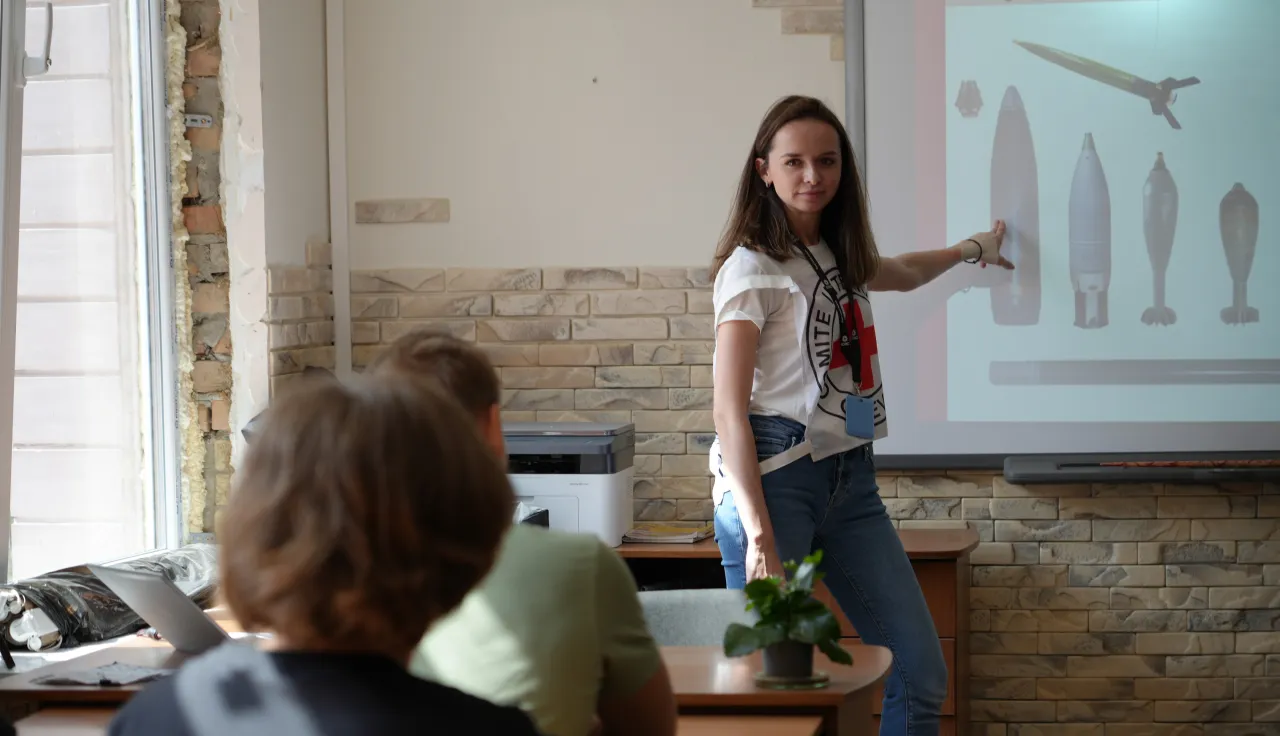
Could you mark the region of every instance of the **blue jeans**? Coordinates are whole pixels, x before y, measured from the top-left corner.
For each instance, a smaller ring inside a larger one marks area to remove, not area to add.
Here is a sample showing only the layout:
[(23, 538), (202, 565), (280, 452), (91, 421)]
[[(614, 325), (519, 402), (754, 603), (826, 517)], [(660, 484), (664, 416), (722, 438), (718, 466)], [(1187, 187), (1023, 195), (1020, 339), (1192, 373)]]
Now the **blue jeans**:
[[(873, 454), (870, 444), (815, 462), (808, 455), (762, 477), (765, 501), (780, 560), (798, 562), (815, 549), (824, 549), (823, 580), (864, 643), (889, 647), (894, 664), (886, 680), (880, 733), (886, 736), (938, 735), (941, 707), (947, 693), (947, 672), (936, 630), (910, 562), (878, 494)], [(745, 584), (746, 535), (729, 490), (715, 510), (715, 536), (721, 552), (727, 587), (742, 588)], [(776, 455), (804, 439), (804, 426), (786, 418), (751, 416), (759, 460)]]

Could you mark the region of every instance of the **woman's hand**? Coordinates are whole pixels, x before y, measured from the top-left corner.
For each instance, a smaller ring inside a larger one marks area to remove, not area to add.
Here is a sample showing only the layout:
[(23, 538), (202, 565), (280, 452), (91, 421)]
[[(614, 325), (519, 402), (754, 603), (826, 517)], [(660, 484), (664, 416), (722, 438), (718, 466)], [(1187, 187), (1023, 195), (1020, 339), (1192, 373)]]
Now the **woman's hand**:
[(977, 244), (979, 252), (976, 254), (983, 269), (988, 265), (997, 265), (1010, 271), (1014, 268), (1013, 264), (1000, 254), (1006, 228), (1003, 220), (997, 220), (991, 231), (974, 234), (967, 242)]
[(748, 542), (745, 559), (746, 577), (748, 582), (758, 579), (769, 577), (777, 577), (785, 580), (785, 571), (772, 542)]

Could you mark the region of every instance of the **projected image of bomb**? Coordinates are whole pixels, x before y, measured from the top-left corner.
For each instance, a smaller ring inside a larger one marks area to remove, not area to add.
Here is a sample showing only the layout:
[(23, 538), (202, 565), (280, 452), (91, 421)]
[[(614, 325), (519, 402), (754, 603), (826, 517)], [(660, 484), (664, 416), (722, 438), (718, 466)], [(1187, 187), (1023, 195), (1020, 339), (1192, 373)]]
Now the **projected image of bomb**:
[(955, 104), (962, 117), (967, 118), (977, 117), (981, 110), (983, 102), (979, 88), (974, 80), (962, 80)]
[(1233, 304), (1221, 311), (1221, 319), (1226, 324), (1244, 324), (1260, 321), (1259, 310), (1247, 305), (1247, 283), (1250, 273), (1256, 248), (1259, 224), (1259, 210), (1257, 201), (1238, 181), (1220, 202), (1220, 233), (1233, 285)]
[(1090, 59), (1043, 45), (1015, 40), (1014, 43), (1037, 56), (1070, 71), (1147, 100), (1154, 115), (1163, 115), (1173, 129), (1181, 129), (1181, 125), (1171, 112), (1170, 107), (1176, 100), (1178, 89), (1199, 84), (1200, 80), (1196, 76), (1183, 79), (1166, 78), (1158, 83), (1147, 80)]
[(1000, 106), (994, 140), (990, 179), (991, 220), (1005, 220), (1006, 231), (1002, 251), (1016, 268), (1012, 272), (999, 270), (1000, 281), (992, 285), (990, 295), (993, 317), (997, 325), (1032, 325), (1038, 322), (1041, 304), (1040, 285), (1040, 234), (1037, 167), (1034, 147), (1027, 115), (1017, 88), (1010, 85), (1006, 90)]
[(1088, 329), (1105, 327), (1108, 323), (1107, 301), (1111, 267), (1111, 207), (1107, 182), (1091, 133), (1086, 133), (1073, 176), (1070, 193), (1068, 219), (1069, 270), (1075, 294), (1075, 326)]
[(1141, 322), (1148, 325), (1173, 325), (1176, 321), (1176, 313), (1166, 305), (1166, 275), (1172, 251), (1178, 213), (1178, 190), (1172, 176), (1167, 167), (1162, 153), (1157, 153), (1156, 160), (1147, 178), (1143, 191), (1143, 224), (1147, 250), (1153, 271), (1153, 305), (1144, 311)]

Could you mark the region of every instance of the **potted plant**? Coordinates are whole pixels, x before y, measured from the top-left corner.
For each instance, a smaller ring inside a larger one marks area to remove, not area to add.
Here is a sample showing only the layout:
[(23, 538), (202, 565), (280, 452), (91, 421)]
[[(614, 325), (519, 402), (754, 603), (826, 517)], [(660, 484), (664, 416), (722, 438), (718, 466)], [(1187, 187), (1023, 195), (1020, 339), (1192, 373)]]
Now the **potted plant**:
[(739, 623), (730, 624), (725, 631), (723, 647), (726, 657), (741, 657), (758, 650), (763, 650), (764, 671), (757, 681), (778, 684), (797, 683), (820, 684), (827, 678), (815, 676), (813, 668), (814, 648), (820, 649), (832, 662), (849, 665), (853, 659), (839, 644), (841, 633), (839, 623), (828, 607), (812, 595), (813, 585), (824, 576), (817, 568), (822, 558), (822, 550), (817, 550), (797, 565), (793, 560), (783, 564), (791, 578), (785, 581), (775, 577), (756, 579), (747, 584), (744, 591), (749, 601), (746, 608), (757, 612), (759, 621), (750, 626)]

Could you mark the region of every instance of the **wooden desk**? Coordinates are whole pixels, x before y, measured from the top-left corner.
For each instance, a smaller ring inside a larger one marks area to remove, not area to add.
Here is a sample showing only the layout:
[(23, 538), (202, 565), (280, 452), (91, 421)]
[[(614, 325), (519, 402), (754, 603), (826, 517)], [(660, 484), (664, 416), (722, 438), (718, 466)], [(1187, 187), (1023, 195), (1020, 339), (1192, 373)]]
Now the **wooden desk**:
[[(852, 644), (847, 647), (855, 660), (853, 666), (840, 666), (818, 657), (818, 668), (830, 674), (833, 681), (826, 689), (806, 691), (780, 691), (757, 688), (752, 677), (762, 668), (761, 655), (727, 659), (720, 647), (664, 647), (662, 651), (682, 713), (694, 715), (817, 715), (822, 719), (827, 736), (871, 733), (873, 695), (893, 661), (887, 648)], [(0, 703), (35, 703), (42, 706), (73, 705), (119, 706), (147, 685), (104, 687), (51, 686), (37, 684), (32, 681), (46, 675), (95, 667), (115, 662), (142, 666), (171, 668), (179, 666), (185, 658), (165, 643), (141, 639), (127, 639), (117, 645), (29, 672), (0, 679)], [(45, 713), (45, 720), (32, 723), (55, 722), (60, 709)]]
[[(954, 560), (971, 552), (978, 544), (977, 533), (969, 529), (956, 529), (918, 530), (899, 530), (898, 534), (910, 560)], [(623, 543), (615, 549), (624, 559), (720, 559), (719, 549), (713, 538), (709, 538), (692, 544), (667, 544)]]
[(662, 653), (669, 672), (681, 714), (717, 713), (785, 715), (818, 714), (823, 720), (823, 734), (830, 736), (860, 736), (873, 733), (872, 699), (893, 661), (888, 648), (852, 644), (846, 646), (854, 661), (851, 666), (838, 665), (817, 654), (814, 668), (831, 675), (831, 683), (823, 689), (783, 691), (758, 688), (753, 676), (763, 668), (761, 653), (739, 658), (727, 658), (720, 647), (662, 647)]
[(43, 710), (16, 723), (17, 736), (102, 736), (115, 713), (115, 709), (107, 707), (89, 707), (81, 708), (68, 707)]
[[(677, 736), (816, 736), (822, 732), (822, 718), (815, 716), (718, 715), (680, 715), (677, 722)], [(70, 733), (65, 736), (80, 736)]]
[[(943, 704), (942, 734), (967, 734), (969, 729), (969, 555), (978, 543), (977, 533), (969, 529), (940, 530), (899, 530), (898, 534), (912, 565), (933, 618), (948, 669), (948, 698)], [(644, 565), (649, 573), (665, 560), (686, 570), (691, 565), (708, 568), (702, 578), (713, 578), (720, 563), (719, 550), (713, 539), (691, 544), (623, 544), (616, 550), (634, 567)], [(814, 595), (828, 604), (840, 621), (845, 644), (860, 643), (857, 631), (842, 613), (824, 584), (818, 583)], [(878, 715), (882, 707), (882, 693), (878, 692), (873, 697), (873, 710)], [(719, 573), (719, 585), (723, 586), (723, 574)]]
[(631, 543), (625, 542), (615, 549), (624, 559), (709, 559), (720, 560), (720, 551), (714, 539), (708, 538), (698, 542), (669, 544), (659, 543)]
[[(678, 717), (677, 736), (725, 736), (730, 733), (736, 736), (816, 736), (821, 733), (822, 719), (818, 716), (714, 715), (686, 715)], [(109, 708), (56, 708), (45, 710), (16, 723), (18, 736), (103, 736), (116, 710)]]
[[(118, 687), (72, 686), (53, 686), (37, 684), (33, 681), (49, 675), (81, 671), (117, 662), (143, 667), (177, 669), (189, 656), (175, 651), (169, 643), (140, 636), (125, 636), (111, 646), (97, 649), (83, 655), (60, 661), (23, 673), (0, 678), (0, 703), (26, 702), (43, 705), (99, 703), (119, 705), (150, 683)], [(216, 608), (205, 611), (223, 630), (233, 635), (242, 633), (242, 629), (225, 608)]]
[(187, 656), (176, 652), (167, 644), (139, 638), (137, 643), (131, 640), (78, 657), (53, 663), (25, 673), (0, 678), (0, 703), (24, 702), (44, 705), (97, 703), (118, 705), (126, 701), (147, 684), (116, 687), (43, 685), (33, 681), (51, 675), (80, 671), (118, 662), (135, 666), (173, 669), (180, 666)]

